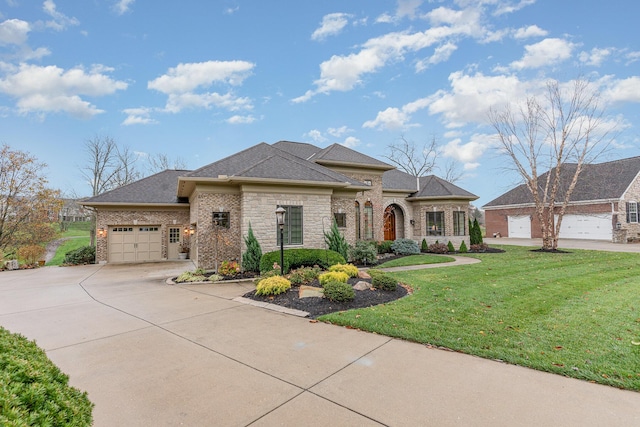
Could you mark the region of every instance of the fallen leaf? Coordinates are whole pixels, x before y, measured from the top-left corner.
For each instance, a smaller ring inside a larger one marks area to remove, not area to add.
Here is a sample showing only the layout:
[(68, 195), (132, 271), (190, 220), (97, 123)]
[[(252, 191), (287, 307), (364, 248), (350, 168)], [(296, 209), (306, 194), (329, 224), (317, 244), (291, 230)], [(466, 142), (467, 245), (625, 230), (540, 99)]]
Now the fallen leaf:
[(313, 319), (308, 322), (310, 323), (318, 323), (318, 320), (314, 319)]
[(640, 346), (640, 342), (636, 341), (631, 341), (632, 345), (639, 346)]
[(554, 366), (560, 367), (564, 367), (565, 365), (563, 364), (553, 363)]
[(561, 346), (556, 346), (555, 345), (554, 350), (561, 350), (564, 348)]

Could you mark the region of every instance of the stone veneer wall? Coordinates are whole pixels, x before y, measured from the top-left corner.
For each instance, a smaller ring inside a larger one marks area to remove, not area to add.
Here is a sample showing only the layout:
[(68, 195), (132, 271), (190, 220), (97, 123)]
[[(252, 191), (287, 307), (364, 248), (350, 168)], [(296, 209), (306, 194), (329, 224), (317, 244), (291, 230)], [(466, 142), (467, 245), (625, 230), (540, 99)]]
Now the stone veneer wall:
[[(278, 205), (289, 206), (303, 206), (303, 245), (284, 246), (286, 248), (302, 247), (307, 248), (325, 248), (323, 229), (329, 231), (333, 216), (330, 190), (316, 190), (307, 188), (303, 189), (304, 193), (293, 193), (290, 188), (283, 188), (280, 194), (271, 189), (262, 189), (255, 187), (249, 187), (242, 190), (241, 208), (244, 213), (242, 220), (242, 236), (246, 236), (250, 224), (257, 239), (261, 246), (263, 253), (279, 250), (277, 242), (277, 228), (275, 212)], [(242, 251), (246, 250), (243, 238), (240, 236)]]
[[(428, 245), (438, 242), (447, 244), (450, 240), (456, 249), (458, 249), (462, 241), (464, 241), (468, 249), (470, 244), (468, 227), (469, 213), (469, 202), (454, 203), (450, 202), (418, 202), (414, 204), (413, 213), (413, 217), (415, 221), (414, 231), (414, 240), (421, 244), (422, 240), (426, 239)], [(445, 228), (443, 236), (428, 236), (426, 230), (426, 212), (444, 211), (445, 218)], [(465, 213), (465, 236), (453, 236), (453, 211), (460, 211)]]
[(339, 230), (343, 235), (346, 241), (351, 245), (355, 245), (356, 241), (355, 218), (355, 199), (353, 195), (347, 196), (336, 196), (332, 197), (332, 207), (331, 226), (333, 222), (333, 213), (346, 213), (346, 228), (339, 228)]
[[(192, 198), (191, 223), (196, 224), (196, 232), (191, 241), (191, 254), (198, 268), (213, 269), (216, 264), (216, 249), (218, 266), (224, 261), (241, 261), (241, 233), (242, 221), (241, 196), (237, 193), (213, 193), (197, 190)], [(229, 212), (230, 228), (218, 227), (214, 230), (213, 221), (213, 212)]]
[(621, 225), (621, 229), (626, 230), (626, 234), (623, 243), (629, 240), (636, 240), (640, 239), (640, 223), (626, 223), (626, 202), (638, 202), (640, 206), (640, 179), (637, 178), (628, 189), (618, 204), (618, 215), (617, 220)]
[[(373, 209), (373, 240), (378, 241), (383, 240), (384, 236), (384, 225), (383, 221), (384, 205), (382, 190), (382, 171), (368, 171), (356, 172), (347, 170), (335, 169), (340, 173), (361, 182), (371, 181), (371, 189), (356, 193), (355, 198), (352, 198), (352, 203), (355, 207), (355, 201), (358, 201), (360, 205), (360, 216), (361, 236), (363, 240), (365, 235), (364, 224), (364, 208), (367, 201), (371, 202)], [(354, 216), (351, 224), (355, 224), (355, 216)], [(353, 233), (355, 243), (355, 229)]]
[[(178, 226), (183, 228), (189, 225), (189, 213), (188, 206), (183, 208), (171, 209), (144, 210), (136, 209), (127, 210), (123, 209), (98, 209), (96, 213), (96, 229), (103, 228), (107, 230), (109, 226), (130, 225), (141, 225), (160, 226), (162, 235), (162, 258), (167, 259), (168, 228)], [(108, 262), (108, 246), (109, 232), (104, 238), (96, 237), (96, 262)]]

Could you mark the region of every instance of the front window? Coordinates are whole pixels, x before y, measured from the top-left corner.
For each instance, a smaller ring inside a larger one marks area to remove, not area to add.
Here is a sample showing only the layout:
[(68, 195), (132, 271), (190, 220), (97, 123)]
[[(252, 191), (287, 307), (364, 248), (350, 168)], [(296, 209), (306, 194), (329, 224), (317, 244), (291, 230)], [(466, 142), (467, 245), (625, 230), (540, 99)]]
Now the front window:
[(465, 216), (465, 212), (455, 211), (453, 213), (453, 218), (454, 222), (453, 226), (454, 230), (454, 235), (457, 236), (464, 236), (465, 234), (465, 223), (466, 225)]
[(371, 202), (366, 202), (364, 209), (364, 232), (365, 236), (363, 237), (367, 240), (371, 240), (374, 238), (373, 231), (373, 207)]
[[(285, 222), (283, 231), (284, 245), (303, 245), (303, 206), (280, 206), (285, 209)], [(280, 244), (280, 234), (278, 229), (277, 243)]]
[(346, 213), (334, 213), (334, 218), (338, 228), (346, 228)]
[(630, 223), (638, 223), (638, 203), (636, 202), (628, 202), (627, 205), (627, 222)]
[(359, 240), (361, 239), (360, 214), (360, 203), (356, 201), (355, 204), (355, 221), (356, 239)]
[(230, 226), (230, 213), (228, 212), (213, 212), (212, 217), (213, 225), (218, 227), (225, 228), (229, 228)]
[(426, 220), (427, 234), (430, 236), (444, 236), (444, 211), (438, 211), (436, 212), (426, 212)]

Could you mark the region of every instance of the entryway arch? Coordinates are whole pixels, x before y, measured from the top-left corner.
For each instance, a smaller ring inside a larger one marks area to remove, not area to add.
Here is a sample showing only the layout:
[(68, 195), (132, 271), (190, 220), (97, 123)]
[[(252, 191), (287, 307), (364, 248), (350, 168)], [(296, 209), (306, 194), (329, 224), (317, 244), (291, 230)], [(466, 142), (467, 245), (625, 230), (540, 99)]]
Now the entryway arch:
[(399, 204), (392, 203), (387, 206), (384, 211), (384, 240), (394, 240), (405, 237), (405, 216), (402, 208)]

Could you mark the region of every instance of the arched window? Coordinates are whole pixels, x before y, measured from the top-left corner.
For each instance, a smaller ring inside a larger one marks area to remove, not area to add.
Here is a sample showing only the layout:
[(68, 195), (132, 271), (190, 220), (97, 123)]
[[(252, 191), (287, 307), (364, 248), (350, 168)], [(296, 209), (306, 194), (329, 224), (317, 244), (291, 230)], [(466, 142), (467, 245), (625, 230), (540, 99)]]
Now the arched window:
[(355, 201), (355, 227), (356, 239), (359, 240), (361, 239), (360, 215), (360, 206), (359, 202)]
[(364, 239), (368, 240), (372, 240), (374, 238), (373, 229), (373, 206), (371, 202), (367, 201), (364, 207)]

